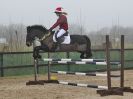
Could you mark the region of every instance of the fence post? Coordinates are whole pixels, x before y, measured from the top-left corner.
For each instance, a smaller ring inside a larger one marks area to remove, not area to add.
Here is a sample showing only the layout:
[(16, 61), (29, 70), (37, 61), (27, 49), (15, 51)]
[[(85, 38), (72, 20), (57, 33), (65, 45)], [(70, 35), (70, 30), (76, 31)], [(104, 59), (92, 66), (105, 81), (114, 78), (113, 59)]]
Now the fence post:
[(0, 53), (0, 58), (1, 56), (0, 60), (0, 62), (1, 60), (0, 65), (1, 77), (4, 77), (4, 73), (3, 62), (3, 53)]
[(109, 35), (106, 35), (106, 54), (107, 68), (107, 78), (108, 90), (111, 89), (111, 82), (110, 69), (110, 54), (109, 41)]
[(36, 59), (37, 65), (37, 74), (39, 74), (39, 70), (38, 59)]
[(34, 72), (35, 76), (34, 74), (35, 78), (35, 81), (39, 80), (38, 79), (38, 75), (37, 70), (38, 64), (37, 59), (34, 59)]
[[(48, 63), (48, 80), (51, 80), (51, 72), (50, 68), (51, 64), (49, 60)], [(50, 58), (50, 53), (48, 51), (48, 58)]]
[(120, 74), (121, 72), (120, 83), (121, 81), (120, 87), (123, 88), (124, 86), (124, 35), (121, 35), (121, 63)]

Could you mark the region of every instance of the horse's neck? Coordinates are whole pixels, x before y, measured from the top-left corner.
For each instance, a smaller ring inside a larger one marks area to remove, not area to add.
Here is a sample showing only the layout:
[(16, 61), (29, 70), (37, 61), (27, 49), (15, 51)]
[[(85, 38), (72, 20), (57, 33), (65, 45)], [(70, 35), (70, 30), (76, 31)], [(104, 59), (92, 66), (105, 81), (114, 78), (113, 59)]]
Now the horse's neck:
[(44, 38), (43, 42), (46, 44), (50, 44), (49, 43), (53, 42), (53, 35), (48, 36), (45, 40)]
[(44, 40), (43, 39), (43, 44), (48, 46), (50, 50), (52, 48), (53, 42), (53, 35), (51, 35), (49, 36)]
[(50, 35), (47, 39), (48, 42), (52, 42), (53, 40), (53, 35)]

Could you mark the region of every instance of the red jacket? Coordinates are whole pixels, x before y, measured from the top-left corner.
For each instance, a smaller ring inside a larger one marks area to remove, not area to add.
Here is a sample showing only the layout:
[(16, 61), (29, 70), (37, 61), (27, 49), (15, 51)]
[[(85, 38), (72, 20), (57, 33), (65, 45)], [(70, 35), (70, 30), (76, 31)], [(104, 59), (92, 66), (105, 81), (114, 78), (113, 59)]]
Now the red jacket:
[(63, 29), (67, 31), (68, 29), (67, 17), (65, 15), (61, 15), (57, 20), (57, 21), (50, 29), (52, 30), (58, 26), (61, 28), (59, 29)]

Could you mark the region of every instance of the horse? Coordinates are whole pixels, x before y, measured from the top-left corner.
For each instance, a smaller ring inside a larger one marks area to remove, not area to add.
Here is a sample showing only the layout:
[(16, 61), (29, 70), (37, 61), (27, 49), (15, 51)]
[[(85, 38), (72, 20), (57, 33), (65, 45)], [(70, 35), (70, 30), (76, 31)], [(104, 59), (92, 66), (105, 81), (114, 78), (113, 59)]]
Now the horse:
[(41, 55), (39, 55), (39, 51), (42, 50), (46, 52), (57, 52), (55, 51), (60, 52), (77, 52), (81, 53), (80, 57), (81, 59), (85, 58), (89, 58), (92, 57), (91, 46), (91, 42), (89, 38), (85, 35), (70, 35), (71, 42), (69, 43), (71, 44), (61, 44), (59, 48), (57, 50), (53, 50), (52, 47), (54, 46), (55, 42), (53, 40), (54, 31), (50, 31), (43, 26), (41, 25), (33, 25), (31, 26), (27, 26), (26, 44), (29, 48), (30, 45), (31, 47), (34, 41), (36, 37), (37, 38), (38, 38), (40, 43), (42, 44), (39, 46), (34, 47), (33, 52), (33, 56), (36, 60), (36, 58), (41, 58)]

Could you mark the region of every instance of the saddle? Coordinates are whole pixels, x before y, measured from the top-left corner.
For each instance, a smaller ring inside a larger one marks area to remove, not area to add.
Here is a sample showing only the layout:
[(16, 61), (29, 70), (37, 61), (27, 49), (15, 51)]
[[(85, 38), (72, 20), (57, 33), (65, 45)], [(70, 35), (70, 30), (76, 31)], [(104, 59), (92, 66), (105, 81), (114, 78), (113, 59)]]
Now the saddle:
[(59, 50), (62, 44), (70, 44), (71, 41), (70, 36), (68, 32), (67, 30), (67, 32), (62, 35), (62, 36), (57, 38), (57, 33), (54, 34), (53, 39), (54, 42), (51, 49), (53, 51)]
[(55, 38), (56, 40), (60, 45), (63, 41), (64, 43), (65, 37), (63, 36), (68, 36), (68, 31), (65, 32), (67, 33), (65, 33), (61, 36), (57, 38), (58, 31), (56, 34), (55, 32)]

